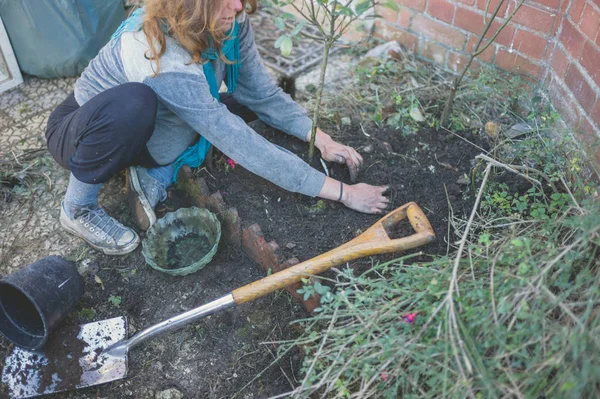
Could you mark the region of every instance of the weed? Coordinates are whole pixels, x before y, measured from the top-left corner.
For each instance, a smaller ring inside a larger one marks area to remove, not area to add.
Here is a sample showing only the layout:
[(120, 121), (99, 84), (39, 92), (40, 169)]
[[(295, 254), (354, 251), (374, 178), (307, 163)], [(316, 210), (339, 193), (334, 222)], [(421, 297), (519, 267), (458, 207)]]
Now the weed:
[(122, 300), (121, 296), (115, 295), (114, 294), (109, 296), (108, 301), (109, 302), (114, 306), (117, 307), (119, 307), (122, 301)]
[(31, 112), (31, 109), (28, 103), (27, 102), (23, 102), (19, 104), (16, 109), (19, 114), (23, 114)]
[[(498, 149), (495, 159), (483, 155), (477, 158), (489, 163), (482, 177), (480, 168), (474, 171), (473, 182), (481, 185), (472, 217), (467, 222), (451, 215), (454, 230), (461, 233), (459, 250), (447, 257), (436, 257), (425, 263), (411, 263), (409, 256), (376, 265), (358, 276), (349, 268), (338, 272), (335, 288), (318, 282), (299, 291), (307, 298), (318, 292), (324, 297), (315, 317), (297, 322), (305, 328), (302, 337), (283, 346), (283, 351), (298, 345), (304, 348), (305, 356), (302, 367), (303, 380), (293, 393), (294, 397), (308, 397), (325, 392), (328, 397), (348, 398), (381, 397), (385, 398), (410, 397), (525, 397), (572, 398), (600, 396), (600, 291), (597, 282), (600, 277), (600, 264), (597, 255), (600, 244), (600, 202), (591, 194), (598, 190), (586, 174), (586, 165), (581, 154), (568, 138), (551, 139), (543, 135), (539, 123), (531, 135)], [(505, 173), (532, 184), (524, 187), (507, 182)], [(539, 120), (551, 120), (553, 115), (537, 113)], [(498, 168), (487, 181), (493, 165)]]
[(94, 309), (90, 308), (83, 308), (78, 311), (78, 315), (80, 322), (84, 323), (92, 321), (95, 317), (96, 316), (96, 312)]

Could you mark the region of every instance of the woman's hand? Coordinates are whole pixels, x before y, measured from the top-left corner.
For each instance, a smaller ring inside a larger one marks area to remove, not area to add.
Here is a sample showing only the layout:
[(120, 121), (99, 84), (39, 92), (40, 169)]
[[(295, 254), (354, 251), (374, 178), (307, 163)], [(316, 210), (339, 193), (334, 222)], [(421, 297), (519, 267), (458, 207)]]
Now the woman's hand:
[(329, 177), (326, 177), (325, 183), (318, 196), (321, 198), (340, 201), (346, 206), (357, 211), (365, 213), (383, 213), (389, 203), (389, 199), (383, 195), (389, 188), (386, 186), (374, 186), (363, 183), (351, 185), (342, 183)]
[[(354, 182), (363, 163), (363, 158), (354, 148), (336, 142), (328, 135), (318, 128), (317, 131), (315, 141), (315, 146), (321, 151), (321, 156), (324, 160), (344, 164), (346, 164), (349, 170), (351, 181)], [(310, 132), (309, 132), (307, 141), (310, 140)]]
[(383, 195), (388, 190), (388, 186), (374, 186), (363, 183), (359, 183), (354, 185), (344, 185), (344, 189), (341, 202), (348, 207), (357, 211), (365, 213), (383, 213), (389, 203), (389, 199)]

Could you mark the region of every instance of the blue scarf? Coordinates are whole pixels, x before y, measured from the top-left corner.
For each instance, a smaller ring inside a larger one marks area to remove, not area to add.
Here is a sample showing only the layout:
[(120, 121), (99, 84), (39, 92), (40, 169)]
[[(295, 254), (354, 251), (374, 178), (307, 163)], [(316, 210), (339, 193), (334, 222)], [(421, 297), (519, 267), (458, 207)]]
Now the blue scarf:
[[(239, 26), (237, 20), (227, 34), (228, 39), (224, 40), (221, 50), (226, 59), (233, 62), (232, 64), (227, 64), (227, 87), (229, 93), (233, 93), (236, 87), (239, 74), (239, 61), (240, 57), (239, 40)], [(175, 184), (179, 169), (184, 165), (188, 165), (191, 167), (197, 167), (201, 165), (205, 158), (210, 148), (211, 144), (202, 135), (197, 142), (182, 153), (174, 162), (174, 174), (172, 180)], [(202, 53), (202, 60), (206, 61), (203, 65), (203, 70), (209, 85), (211, 94), (219, 102), (219, 87), (217, 83), (215, 74), (210, 60), (214, 60), (219, 59), (219, 50), (211, 46)], [(145, 9), (142, 7), (133, 12), (131, 16), (121, 23), (121, 24), (111, 37), (111, 40), (117, 39), (125, 32), (139, 31), (142, 28)], [(168, 28), (164, 26), (165, 34)], [(212, 42), (210, 36), (208, 41)]]

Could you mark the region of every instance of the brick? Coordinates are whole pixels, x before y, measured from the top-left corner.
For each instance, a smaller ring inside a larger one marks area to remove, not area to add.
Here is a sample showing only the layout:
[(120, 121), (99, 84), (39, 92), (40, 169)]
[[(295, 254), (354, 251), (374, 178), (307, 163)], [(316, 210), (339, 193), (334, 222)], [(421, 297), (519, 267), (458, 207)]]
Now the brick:
[(457, 8), (456, 12), (454, 25), (471, 32), (477, 34), (481, 34), (483, 27), (483, 15), (469, 9), (463, 8)]
[(386, 23), (381, 23), (381, 21), (376, 21), (376, 29), (374, 35), (375, 37), (380, 38), (387, 41), (394, 40), (398, 41), (404, 47), (412, 52), (416, 51), (418, 45), (419, 39), (416, 35), (405, 31), (401, 29), (396, 29), (392, 28)]
[(477, 0), (477, 8), (485, 12), (487, 6), (487, 13), (491, 16), (497, 7), (499, 3), (503, 1), (502, 5), (497, 16), (500, 17), (504, 17), (508, 6), (509, 2), (508, 0)]
[(559, 40), (563, 45), (566, 48), (567, 52), (577, 59), (581, 53), (585, 42), (585, 38), (584, 37), (573, 24), (566, 19), (563, 20), (563, 25)]
[(565, 53), (561, 49), (557, 47), (554, 52), (551, 59), (550, 63), (551, 69), (555, 72), (557, 76), (563, 79), (568, 69), (570, 62), (568, 58)]
[(555, 77), (553, 77), (553, 82), (549, 86), (549, 94), (555, 107), (557, 108), (567, 124), (572, 126), (576, 124), (580, 117), (579, 111), (576, 104), (572, 100), (568, 92), (561, 87), (562, 80)]
[(222, 235), (226, 242), (236, 248), (241, 248), (241, 223), (238, 212), (236, 208), (229, 208), (223, 213), (221, 218), (222, 230)]
[(393, 24), (396, 24), (398, 20), (399, 16), (399, 11), (397, 10), (393, 10), (387, 7), (379, 6), (378, 6), (376, 11), (377, 11), (378, 16), (379, 15), (385, 20)]
[(409, 28), (413, 14), (409, 9), (403, 8), (402, 8), (399, 13), (399, 19), (398, 17), (397, 25), (403, 28)]
[(586, 4), (586, 0), (571, 0), (571, 5), (569, 9), (569, 16), (573, 22), (578, 23), (579, 23), (583, 9), (584, 8)]
[[(558, 15), (562, 16), (561, 17), (561, 18), (565, 18), (567, 14), (567, 10), (570, 6), (571, 5), (571, 1), (562, 1), (557, 9)], [(555, 24), (555, 26), (561, 25), (559, 24)]]
[(427, 6), (427, 12), (432, 16), (438, 19), (448, 23), (452, 22), (454, 17), (455, 5), (445, 0), (429, 0)]
[[(242, 230), (242, 249), (245, 254), (257, 264), (266, 273), (270, 271), (274, 273), (281, 271), (298, 263), (297, 259), (293, 258), (283, 263), (281, 262), (277, 244), (272, 241), (267, 243), (264, 237), (259, 225), (255, 224)], [(320, 296), (316, 293), (305, 301), (303, 300), (303, 296), (296, 291), (304, 286), (301, 282), (297, 282), (286, 287), (286, 290), (299, 302), (304, 306), (308, 313), (312, 313), (320, 302)]]
[(579, 25), (582, 31), (592, 40), (596, 38), (598, 34), (600, 26), (600, 14), (591, 6), (588, 3), (584, 9)]
[[(449, 50), (447, 60), (447, 67), (453, 71), (457, 73), (461, 73), (464, 69), (469, 59), (469, 56)], [(470, 71), (476, 72), (481, 69), (481, 63), (476, 58), (471, 64), (469, 68)]]
[(590, 122), (586, 116), (582, 116), (576, 128), (576, 132), (580, 142), (584, 144), (587, 153), (597, 159), (596, 161), (600, 160), (599, 155), (600, 155), (598, 146), (600, 145), (600, 138), (596, 130), (597, 128)]
[[(549, 34), (553, 31), (556, 15), (547, 11), (525, 4), (516, 12), (512, 19), (512, 22), (517, 23), (543, 33)], [(514, 8), (514, 3), (511, 3), (511, 7), (509, 7), (508, 14), (510, 14)]]
[(425, 10), (426, 2), (426, 0), (396, 0), (396, 4), (407, 7), (417, 11), (422, 12)]
[(447, 53), (447, 49), (441, 45), (423, 38), (421, 38), (419, 42), (418, 53), (425, 58), (430, 60), (440, 65), (444, 65)]
[[(483, 62), (488, 63), (492, 63), (495, 53), (495, 49), (496, 49), (494, 44), (492, 44), (482, 53), (476, 58)], [(467, 53), (472, 54), (475, 47), (479, 39), (478, 37), (472, 36), (468, 39), (467, 48)], [(481, 43), (480, 48), (483, 48), (486, 44), (487, 40)]]
[[(482, 14), (463, 8), (457, 8), (454, 21), (454, 25), (478, 35), (482, 34), (484, 27), (484, 19)], [(501, 31), (495, 41), (505, 46), (509, 46), (511, 45), (515, 30), (513, 26), (508, 25)], [(502, 25), (499, 21), (493, 21), (489, 30), (485, 37), (490, 40)]]
[(514, 37), (513, 42), (513, 48), (519, 52), (537, 60), (541, 60), (546, 50), (547, 40), (529, 32), (522, 30), (517, 30)]
[(475, 4), (475, 0), (456, 0), (456, 2), (460, 3), (465, 5), (472, 6)]
[(575, 64), (571, 64), (565, 77), (565, 83), (583, 109), (588, 113), (591, 113), (593, 107), (596, 101), (596, 92), (585, 79)]
[[(553, 9), (558, 9), (560, 5), (560, 0), (533, 0), (533, 2), (537, 3)], [(566, 1), (563, 3), (567, 3)]]
[(592, 119), (597, 127), (600, 127), (600, 101), (597, 101), (591, 115)]
[(600, 165), (600, 141), (599, 134), (594, 126), (583, 116), (576, 129), (576, 137), (578, 138), (579, 142), (584, 144), (585, 151), (587, 155), (595, 161), (596, 165)]
[(540, 65), (529, 60), (518, 54), (514, 51), (511, 53), (503, 49), (499, 48), (496, 56), (495, 63), (499, 67), (508, 71), (518, 72), (527, 74), (534, 78), (538, 78), (541, 71)]
[(462, 50), (466, 41), (465, 35), (452, 27), (431, 19), (425, 17), (421, 15), (416, 15), (413, 21), (412, 27), (413, 31), (433, 40), (447, 45), (453, 48)]
[(599, 87), (600, 87), (600, 50), (594, 45), (588, 41), (585, 45), (580, 59), (580, 63), (585, 69)]

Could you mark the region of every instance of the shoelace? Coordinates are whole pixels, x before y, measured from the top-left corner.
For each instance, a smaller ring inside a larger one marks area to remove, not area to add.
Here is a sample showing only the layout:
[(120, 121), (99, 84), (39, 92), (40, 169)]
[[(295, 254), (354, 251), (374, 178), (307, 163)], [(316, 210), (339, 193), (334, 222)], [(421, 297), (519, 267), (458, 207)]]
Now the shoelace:
[[(112, 238), (116, 242), (125, 232), (124, 226), (108, 215), (106, 213), (102, 208), (99, 207), (95, 209), (84, 208), (81, 210), (85, 212), (80, 218), (80, 223), (84, 224), (84, 226), (90, 229), (90, 231), (103, 240), (110, 242), (108, 238)], [(102, 236), (100, 236), (100, 232), (102, 232)]]
[(150, 176), (147, 177), (150, 179), (150, 183), (144, 182), (141, 183), (142, 189), (146, 194), (149, 201), (154, 205), (165, 200), (167, 196), (167, 193), (162, 184), (158, 182)]

